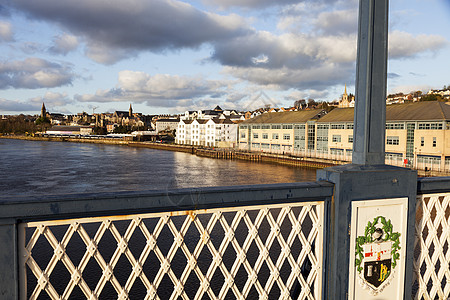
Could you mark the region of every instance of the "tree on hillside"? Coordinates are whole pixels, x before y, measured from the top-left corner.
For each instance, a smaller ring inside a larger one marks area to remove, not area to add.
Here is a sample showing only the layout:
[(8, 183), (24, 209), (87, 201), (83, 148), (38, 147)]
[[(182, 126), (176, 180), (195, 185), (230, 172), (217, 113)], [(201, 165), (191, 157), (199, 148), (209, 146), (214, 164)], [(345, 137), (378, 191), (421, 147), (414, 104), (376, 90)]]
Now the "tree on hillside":
[(26, 116), (22, 114), (18, 116), (10, 116), (6, 119), (0, 120), (0, 133), (16, 134), (33, 133), (37, 131), (37, 125), (33, 122), (33, 118), (30, 116)]
[(51, 127), (51, 123), (50, 119), (45, 116), (43, 118), (42, 116), (37, 119), (36, 119), (35, 123), (37, 126), (39, 131), (44, 132)]
[(311, 99), (308, 99), (308, 107), (313, 107), (317, 105), (317, 102), (313, 99), (309, 98)]
[(94, 134), (99, 135), (106, 135), (107, 133), (106, 129), (105, 127), (97, 126), (93, 128), (93, 130)]
[(414, 91), (416, 92), (412, 92), (410, 93), (414, 96), (412, 97), (418, 97), (422, 96), (423, 92), (422, 94), (422, 91)]
[(126, 126), (120, 125), (115, 128), (114, 129), (113, 133), (124, 133), (122, 134), (130, 133), (130, 128), (129, 128)]
[(46, 116), (44, 117), (39, 117), (37, 120), (36, 118), (35, 124), (38, 125), (51, 124), (51, 122)]
[(335, 106), (330, 106), (328, 102), (324, 101), (317, 103), (317, 108), (323, 109), (328, 112), (329, 112), (335, 108)]
[(446, 100), (444, 99), (443, 99), (441, 95), (437, 94), (426, 94), (428, 95), (424, 95), (421, 97), (421, 101), (440, 101), (442, 102)]
[(304, 99), (298, 99), (300, 100), (296, 100), (294, 103), (294, 107), (298, 109), (304, 109), (302, 108), (306, 107), (306, 100)]

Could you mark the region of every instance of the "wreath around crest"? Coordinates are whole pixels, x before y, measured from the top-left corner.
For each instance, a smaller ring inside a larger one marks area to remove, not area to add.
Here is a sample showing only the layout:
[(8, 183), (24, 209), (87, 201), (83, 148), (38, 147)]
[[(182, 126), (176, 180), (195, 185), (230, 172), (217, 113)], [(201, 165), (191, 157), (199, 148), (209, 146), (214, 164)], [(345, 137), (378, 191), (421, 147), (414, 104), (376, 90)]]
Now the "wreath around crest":
[[(383, 232), (384, 230), (385, 236), (382, 242), (393, 241), (391, 250), (392, 258), (392, 268), (396, 268), (397, 261), (400, 257), (400, 255), (397, 251), (401, 249), (400, 244), (400, 233), (396, 232), (393, 232), (393, 228), (391, 220), (386, 221), (386, 218), (382, 216), (378, 216), (374, 218), (373, 222), (369, 221), (366, 227), (364, 236), (358, 236), (356, 239), (356, 251), (355, 266), (357, 267), (357, 271), (360, 273), (363, 269), (361, 265), (364, 257), (363, 252), (363, 245), (369, 243), (373, 243), (374, 241), (372, 235), (375, 231), (377, 229), (376, 225), (381, 221)], [(390, 271), (388, 275), (389, 277)]]

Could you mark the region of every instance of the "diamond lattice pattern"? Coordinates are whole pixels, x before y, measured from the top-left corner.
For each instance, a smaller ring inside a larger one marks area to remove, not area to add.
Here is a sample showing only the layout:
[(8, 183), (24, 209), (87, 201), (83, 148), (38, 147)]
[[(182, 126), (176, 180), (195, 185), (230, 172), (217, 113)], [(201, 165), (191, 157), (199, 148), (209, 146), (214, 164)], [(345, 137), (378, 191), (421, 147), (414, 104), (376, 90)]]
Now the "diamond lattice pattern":
[[(244, 299), (252, 298), (267, 299), (321, 299), (323, 236), (323, 202), (309, 202), (302, 204), (288, 204), (148, 214), (26, 223), (20, 224), (21, 289), (23, 298), (36, 299), (43, 296), (58, 299), (80, 298), (93, 299), (221, 299), (229, 298)], [(430, 260), (438, 259), (433, 256)]]
[(450, 299), (450, 267), (449, 269), (450, 255), (449, 247), (450, 239), (450, 192), (443, 194), (439, 194), (419, 195), (417, 199), (416, 210), (415, 237), (414, 250), (414, 268), (413, 291), (414, 299)]

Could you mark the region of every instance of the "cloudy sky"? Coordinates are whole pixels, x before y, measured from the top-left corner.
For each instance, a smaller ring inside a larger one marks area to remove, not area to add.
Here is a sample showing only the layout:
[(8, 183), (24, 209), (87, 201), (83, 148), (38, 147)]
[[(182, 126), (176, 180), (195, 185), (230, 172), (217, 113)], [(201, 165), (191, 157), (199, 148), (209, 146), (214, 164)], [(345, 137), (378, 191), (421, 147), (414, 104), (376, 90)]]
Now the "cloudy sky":
[[(43, 101), (51, 112), (71, 113), (127, 110), (131, 102), (135, 111), (147, 114), (183, 112), (188, 109), (207, 109), (219, 104), (222, 108), (247, 109), (268, 104), (275, 106), (291, 106), (296, 99), (307, 98), (330, 101), (340, 97), (346, 84), (350, 93), (354, 91), (358, 0), (204, 0), (188, 1), (164, 0), (0, 0), (0, 114), (38, 113)], [(424, 91), (450, 84), (450, 0), (390, 0), (390, 20), (388, 82), (388, 92), (408, 92), (419, 89)]]

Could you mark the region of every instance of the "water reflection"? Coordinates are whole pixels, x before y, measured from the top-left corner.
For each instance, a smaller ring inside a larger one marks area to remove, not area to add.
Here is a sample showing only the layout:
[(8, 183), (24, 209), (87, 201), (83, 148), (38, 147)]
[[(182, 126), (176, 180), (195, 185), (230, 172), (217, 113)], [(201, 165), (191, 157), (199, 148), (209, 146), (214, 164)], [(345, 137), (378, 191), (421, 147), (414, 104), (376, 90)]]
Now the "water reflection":
[(145, 190), (234, 185), (310, 181), (315, 181), (315, 170), (297, 168), (272, 164), (262, 164), (243, 161), (220, 160), (198, 157), (191, 154), (130, 147), (124, 146), (12, 140), (0, 139), (0, 155), (2, 162), (0, 166), (0, 190), (3, 196), (15, 196), (59, 194), (64, 193), (105, 192), (129, 190)]

